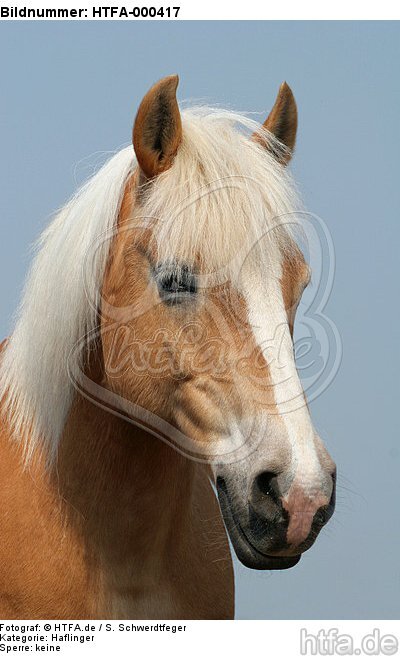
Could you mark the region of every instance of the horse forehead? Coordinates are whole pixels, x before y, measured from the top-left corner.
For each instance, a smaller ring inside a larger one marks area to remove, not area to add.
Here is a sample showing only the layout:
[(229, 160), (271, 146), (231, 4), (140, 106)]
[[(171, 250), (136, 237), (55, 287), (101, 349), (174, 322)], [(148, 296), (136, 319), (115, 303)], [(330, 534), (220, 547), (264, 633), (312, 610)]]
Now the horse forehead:
[[(271, 243), (268, 255), (263, 261), (268, 263), (266, 268), (250, 258), (242, 264), (238, 281), (234, 273), (232, 279), (227, 279), (222, 286), (218, 285), (218, 290), (223, 289), (223, 303), (226, 312), (231, 310), (230, 322), (236, 317), (242, 325), (246, 320), (250, 327), (254, 310), (259, 304), (269, 309), (268, 316), (264, 318), (271, 325), (275, 322), (285, 320), (285, 315), (295, 306), (296, 301), (309, 278), (309, 269), (299, 248), (293, 242), (288, 252), (282, 252), (277, 244)], [(121, 203), (117, 227), (124, 229), (117, 231), (117, 237), (114, 241), (111, 250), (111, 260), (119, 267), (127, 248), (135, 244), (142, 254), (146, 253), (149, 261), (157, 261), (157, 244), (154, 238), (155, 225), (150, 222), (145, 229), (137, 226), (133, 219), (135, 205), (140, 204), (140, 199), (135, 191), (138, 180), (138, 175), (136, 170), (128, 179)], [(195, 269), (201, 271), (203, 263), (207, 271), (207, 265), (200, 253), (193, 264)], [(207, 295), (216, 301), (212, 286)], [(145, 259), (141, 264), (145, 265)], [(110, 273), (110, 261), (108, 271)]]

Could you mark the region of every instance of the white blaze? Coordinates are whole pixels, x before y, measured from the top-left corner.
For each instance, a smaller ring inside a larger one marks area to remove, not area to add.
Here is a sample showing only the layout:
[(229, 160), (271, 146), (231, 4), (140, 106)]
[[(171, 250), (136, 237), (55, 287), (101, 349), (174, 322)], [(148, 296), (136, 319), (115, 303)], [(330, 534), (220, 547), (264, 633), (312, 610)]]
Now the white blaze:
[(281, 258), (277, 256), (269, 261), (270, 269), (263, 275), (258, 266), (252, 265), (249, 258), (244, 264), (241, 274), (241, 292), (247, 301), (249, 322), (257, 343), (261, 349), (269, 370), (269, 377), (277, 412), (282, 420), (292, 451), (291, 474), (311, 496), (319, 490), (322, 471), (315, 447), (314, 430), (304, 397), (294, 358), (293, 345), (284, 304), (280, 281), (282, 274)]

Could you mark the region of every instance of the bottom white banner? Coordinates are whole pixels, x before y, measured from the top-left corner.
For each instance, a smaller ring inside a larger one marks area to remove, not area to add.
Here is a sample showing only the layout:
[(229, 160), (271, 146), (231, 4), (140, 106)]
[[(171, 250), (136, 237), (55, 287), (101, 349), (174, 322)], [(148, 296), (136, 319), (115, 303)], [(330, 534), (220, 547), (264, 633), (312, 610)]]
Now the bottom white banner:
[(315, 655), (396, 655), (399, 651), (400, 621), (359, 620), (355, 621), (285, 621), (146, 621), (142, 620), (122, 621), (15, 621), (0, 620), (0, 653), (11, 654), (18, 652), (54, 652), (65, 655), (115, 651), (119, 654), (133, 654), (140, 650), (173, 651), (176, 656), (180, 654), (204, 654), (207, 649), (213, 654), (219, 653), (240, 654), (248, 653), (250, 649), (257, 649), (258, 654), (278, 656)]

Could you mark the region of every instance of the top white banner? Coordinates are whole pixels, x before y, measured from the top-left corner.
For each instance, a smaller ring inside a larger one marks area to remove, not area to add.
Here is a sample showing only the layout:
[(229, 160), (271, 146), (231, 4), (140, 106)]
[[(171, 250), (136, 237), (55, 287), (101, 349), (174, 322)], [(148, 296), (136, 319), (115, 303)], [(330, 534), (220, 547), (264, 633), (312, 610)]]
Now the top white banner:
[(119, 3), (112, 0), (100, 0), (96, 3), (87, 3), (82, 0), (17, 0), (0, 0), (0, 20), (106, 20), (119, 21), (156, 20), (161, 21), (196, 20), (398, 20), (400, 16), (400, 3), (396, 3), (392, 0), (382, 0), (378, 3), (367, 2), (363, 3), (356, 0), (338, 0), (326, 3), (319, 0), (285, 0), (285, 2), (267, 2), (259, 0), (203, 0), (196, 2), (192, 0), (175, 0), (171, 2), (160, 0), (123, 0)]

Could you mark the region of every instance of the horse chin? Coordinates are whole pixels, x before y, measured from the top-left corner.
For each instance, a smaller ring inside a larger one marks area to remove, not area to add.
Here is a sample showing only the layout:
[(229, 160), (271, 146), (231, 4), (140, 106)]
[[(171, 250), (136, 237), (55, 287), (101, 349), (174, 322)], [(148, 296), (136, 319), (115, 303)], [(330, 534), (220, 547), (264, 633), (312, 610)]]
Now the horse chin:
[(226, 490), (224, 486), (217, 485), (218, 496), (223, 518), (233, 547), (238, 558), (243, 565), (249, 568), (259, 570), (279, 570), (288, 569), (294, 566), (299, 562), (301, 555), (287, 556), (275, 556), (261, 552), (250, 541), (237, 520), (234, 516)]

